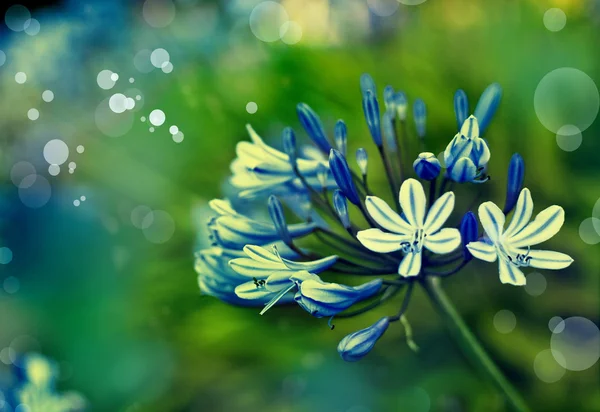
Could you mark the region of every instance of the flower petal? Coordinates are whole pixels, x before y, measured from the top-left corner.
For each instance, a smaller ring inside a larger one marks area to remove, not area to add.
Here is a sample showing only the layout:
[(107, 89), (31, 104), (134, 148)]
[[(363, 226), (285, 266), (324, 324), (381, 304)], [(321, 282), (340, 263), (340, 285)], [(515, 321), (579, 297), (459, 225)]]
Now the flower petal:
[(425, 233), (429, 234), (437, 232), (444, 224), (452, 212), (455, 204), (455, 196), (453, 192), (447, 192), (436, 200), (428, 212), (424, 227)]
[(504, 284), (511, 284), (517, 286), (522, 286), (526, 284), (526, 279), (522, 271), (516, 266), (503, 259), (499, 259), (499, 269), (500, 281)]
[(418, 276), (421, 270), (422, 256), (421, 252), (416, 253), (408, 253), (403, 259), (400, 264), (398, 269), (398, 273), (402, 276), (407, 277)]
[(411, 178), (404, 181), (402, 184), (399, 195), (399, 199), (402, 210), (409, 224), (415, 228), (419, 228), (423, 227), (426, 207), (426, 198), (421, 182)]
[(240, 285), (235, 288), (235, 293), (239, 298), (252, 300), (257, 299), (262, 299), (270, 298), (274, 293), (264, 287), (257, 286), (253, 281), (249, 281)]
[(488, 201), (481, 204), (478, 209), (479, 218), (486, 233), (492, 242), (497, 243), (503, 232), (503, 228), (505, 221), (505, 217), (501, 210), (493, 203)]
[(370, 250), (380, 253), (388, 253), (396, 251), (401, 248), (401, 243), (412, 239), (411, 235), (402, 235), (384, 232), (379, 229), (373, 228), (372, 229), (362, 230), (357, 233), (357, 238), (363, 246)]
[(432, 252), (438, 254), (446, 254), (451, 252), (461, 245), (461, 237), (458, 229), (450, 228), (445, 228), (432, 235), (428, 235), (424, 240), (424, 246)]
[(570, 256), (563, 253), (553, 251), (543, 250), (530, 250), (527, 256), (531, 258), (528, 262), (530, 266), (535, 268), (542, 269), (550, 269), (554, 270), (563, 269), (569, 266), (573, 261), (573, 260)]
[(564, 210), (559, 206), (554, 205), (547, 208), (538, 214), (535, 219), (519, 232), (508, 239), (510, 246), (518, 248), (528, 246), (532, 246), (543, 242), (554, 236), (561, 228), (564, 222)]
[(477, 118), (471, 114), (464, 122), (461, 127), (460, 134), (468, 138), (474, 138), (479, 137), (479, 124)]
[(255, 277), (260, 278), (266, 277), (275, 272), (288, 272), (288, 277), (292, 274), (287, 267), (282, 263), (273, 263), (261, 262), (248, 258), (237, 258), (229, 261), (229, 266), (237, 273), (243, 276), (251, 278)]
[(472, 255), (478, 259), (489, 262), (494, 262), (497, 258), (497, 253), (495, 247), (487, 243), (479, 241), (474, 242), (467, 243), (467, 248)]
[(408, 222), (407, 222), (383, 200), (374, 196), (367, 196), (365, 203), (369, 215), (383, 228), (392, 232), (405, 235), (413, 232), (414, 231)]
[(472, 182), (477, 176), (477, 168), (474, 162), (470, 158), (466, 157), (460, 157), (456, 162), (449, 171), (451, 179), (459, 183)]
[(244, 253), (250, 258), (254, 260), (259, 262), (270, 263), (281, 263), (280, 259), (275, 254), (263, 247), (254, 245), (246, 245), (243, 249)]
[(515, 234), (519, 233), (527, 224), (530, 220), (533, 212), (533, 203), (529, 189), (524, 188), (520, 193), (512, 218), (508, 227), (505, 232), (504, 237), (509, 238)]

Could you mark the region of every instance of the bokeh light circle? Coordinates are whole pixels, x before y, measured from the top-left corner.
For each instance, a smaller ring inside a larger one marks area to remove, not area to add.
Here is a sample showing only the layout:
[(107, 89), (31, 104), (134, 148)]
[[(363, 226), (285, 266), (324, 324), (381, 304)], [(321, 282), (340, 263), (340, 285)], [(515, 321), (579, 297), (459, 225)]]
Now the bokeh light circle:
[(133, 127), (134, 118), (131, 111), (127, 111), (118, 114), (112, 111), (109, 105), (109, 98), (105, 98), (97, 107), (95, 113), (95, 123), (99, 130), (104, 134), (111, 137), (119, 137), (125, 135)]
[(51, 176), (55, 176), (59, 175), (60, 171), (60, 166), (54, 164), (50, 164), (48, 168), (48, 172)]
[(176, 9), (172, 0), (146, 0), (143, 5), (142, 12), (144, 20), (151, 26), (155, 28), (163, 28), (169, 25), (174, 20), (176, 13)]
[(556, 329), (552, 334), (551, 343), (551, 348), (556, 360), (562, 367), (572, 371), (582, 371), (590, 368), (597, 362), (600, 357), (600, 330), (596, 324), (587, 318), (577, 316), (568, 318), (564, 320), (564, 328), (559, 333)]
[(170, 56), (166, 49), (160, 48), (153, 50), (150, 56), (150, 61), (153, 66), (157, 68), (162, 68), (164, 64), (168, 63), (170, 60)]
[(174, 68), (173, 64), (170, 62), (166, 62), (161, 68), (161, 71), (162, 69), (163, 73), (168, 74), (172, 72)]
[(396, 12), (399, 7), (399, 0), (367, 0), (368, 6), (371, 12), (379, 16), (384, 17), (390, 16)]
[(580, 129), (573, 125), (564, 125), (557, 131), (556, 138), (557, 145), (563, 150), (569, 152), (573, 151), (579, 148), (582, 142), (583, 138)]
[(249, 17), (249, 22), (250, 28), (255, 37), (264, 42), (273, 42), (279, 40), (281, 36), (281, 26), (289, 20), (288, 13), (282, 5), (273, 1), (264, 1), (255, 6)]
[(546, 278), (542, 274), (538, 272), (533, 272), (528, 274), (526, 278), (526, 284), (524, 288), (527, 293), (532, 296), (539, 296), (546, 290), (547, 284)]
[(48, 102), (52, 102), (54, 99), (54, 93), (50, 90), (46, 90), (42, 93), (42, 97), (43, 101)]
[(257, 112), (258, 108), (258, 107), (257, 103), (253, 102), (248, 102), (246, 106), (246, 110), (249, 114), (253, 114)]
[(34, 18), (33, 18), (29, 20), (28, 21), (25, 26), (25, 33), (31, 36), (35, 36), (36, 35), (40, 32), (41, 26), (38, 20)]
[(43, 154), (45, 159), (49, 164), (61, 165), (67, 161), (69, 154), (69, 149), (66, 143), (59, 139), (53, 139), (46, 143), (43, 150)]
[(7, 264), (11, 262), (13, 258), (13, 253), (11, 249), (7, 247), (0, 247), (0, 264)]
[(396, 0), (399, 1), (401, 3), (405, 5), (412, 6), (419, 5), (423, 3), (428, 0)]
[(296, 22), (292, 21), (287, 21), (281, 25), (280, 30), (280, 36), (282, 41), (288, 45), (292, 45), (297, 43), (301, 40), (303, 33), (301, 25)]
[(594, 227), (598, 235), (600, 236), (600, 199), (598, 199), (593, 207), (592, 216), (594, 218), (592, 221)]
[[(149, 207), (144, 205), (140, 205), (131, 210), (130, 219), (133, 226), (139, 229), (143, 229), (143, 223), (145, 218), (148, 214), (152, 213), (152, 209)], [(151, 221), (147, 224), (150, 225)]]
[(28, 176), (23, 179), (19, 187), (19, 197), (22, 203), (27, 207), (35, 209), (44, 206), (49, 200), (51, 196), (51, 186), (47, 179), (40, 175), (34, 174)]
[(549, 328), (551, 332), (555, 333), (559, 333), (563, 331), (564, 329), (564, 322), (562, 318), (558, 316), (554, 316), (549, 320), (548, 325)]
[(160, 210), (155, 210), (146, 215), (142, 221), (143, 233), (147, 240), (156, 244), (161, 244), (167, 242), (173, 235), (175, 231), (175, 221), (168, 212)]
[(506, 310), (499, 310), (495, 315), (493, 321), (494, 326), (496, 330), (500, 333), (506, 334), (512, 332), (516, 326), (516, 321), (517, 323), (516, 317), (512, 311)]
[(552, 71), (544, 76), (537, 86), (534, 96), (534, 108), (537, 116), (542, 125), (555, 134), (565, 125), (573, 125), (583, 132), (593, 123), (600, 107), (600, 96), (594, 81), (583, 71), (570, 67), (563, 67)]
[(566, 15), (562, 9), (558, 8), (552, 8), (547, 10), (544, 14), (543, 19), (543, 23), (546, 28), (547, 29), (553, 32), (561, 31), (565, 26), (567, 20)]
[(184, 140), (184, 136), (183, 132), (179, 131), (178, 132), (172, 135), (172, 138), (175, 143), (180, 143)]
[(148, 49), (143, 49), (136, 53), (133, 59), (133, 63), (136, 69), (142, 73), (150, 73), (154, 68), (150, 60), (150, 58), (152, 51)]
[(29, 11), (26, 7), (17, 4), (12, 6), (8, 8), (5, 14), (5, 23), (7, 27), (11, 30), (17, 32), (24, 31), (31, 19), (31, 15)]
[(539, 353), (534, 360), (533, 367), (535, 373), (538, 378), (544, 382), (549, 383), (553, 383), (559, 381), (565, 373), (565, 369), (556, 358), (561, 359), (561, 355), (550, 350), (546, 349)]
[(165, 113), (161, 110), (157, 109), (151, 112), (149, 116), (149, 120), (151, 124), (157, 127), (163, 125), (166, 119)]
[(117, 94), (112, 95), (109, 100), (109, 106), (111, 110), (115, 113), (119, 114), (125, 112), (127, 109), (127, 97), (123, 94), (119, 93), (115, 93)]
[(3, 287), (6, 292), (10, 294), (13, 294), (18, 292), (20, 288), (20, 283), (19, 279), (13, 276), (8, 276), (10, 277), (5, 278), (3, 282)]
[(7, 57), (6, 59), (6, 55), (4, 51), (0, 50), (0, 66), (2, 66), (5, 64)]
[(15, 81), (19, 84), (24, 84), (27, 80), (27, 75), (23, 72), (19, 72), (15, 74)]
[(600, 220), (594, 217), (590, 217), (582, 221), (579, 227), (579, 235), (583, 242), (590, 245), (594, 245), (600, 243), (600, 235), (596, 229), (596, 228), (600, 227)]
[(28, 120), (34, 121), (39, 119), (40, 113), (38, 109), (32, 108), (28, 110), (27, 117), (30, 119)]
[(36, 174), (36, 170), (34, 166), (30, 163), (25, 161), (21, 161), (14, 164), (11, 170), (10, 174), (11, 180), (15, 186), (19, 187), (25, 177)]
[(109, 90), (115, 86), (116, 81), (112, 79), (112, 75), (115, 74), (110, 70), (106, 69), (101, 71), (100, 71), (97, 76), (97, 83), (99, 87), (105, 90)]

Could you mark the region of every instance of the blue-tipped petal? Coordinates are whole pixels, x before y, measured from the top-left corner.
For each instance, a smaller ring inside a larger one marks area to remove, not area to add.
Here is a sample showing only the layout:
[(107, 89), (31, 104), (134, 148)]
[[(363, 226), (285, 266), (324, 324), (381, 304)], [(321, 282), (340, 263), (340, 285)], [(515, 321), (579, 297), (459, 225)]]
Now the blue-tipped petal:
[(340, 189), (349, 201), (356, 205), (360, 204), (359, 195), (352, 179), (352, 176), (349, 167), (345, 158), (339, 151), (332, 149), (330, 153), (329, 160), (330, 169), (337, 184)]
[(337, 148), (342, 155), (346, 156), (347, 150), (347, 129), (346, 125), (344, 121), (340, 119), (336, 122), (334, 134), (334, 137)]
[(363, 176), (367, 174), (368, 160), (368, 155), (365, 149), (363, 148), (359, 148), (356, 152), (356, 161)]
[(418, 136), (422, 138), (426, 135), (426, 105), (422, 99), (419, 98), (415, 100), (413, 108), (413, 112), (415, 124)]
[(300, 121), (303, 127), (309, 136), (322, 151), (326, 153), (331, 149), (330, 143), (327, 139), (323, 126), (318, 115), (305, 103), (301, 103), (297, 105), (297, 113)]
[(340, 190), (335, 190), (333, 194), (333, 204), (337, 214), (344, 228), (348, 229), (351, 225), (347, 207), (347, 200)]
[(479, 122), (480, 133), (483, 134), (493, 117), (498, 107), (502, 94), (502, 87), (497, 83), (492, 83), (485, 89), (480, 97), (475, 109), (474, 114)]
[(507, 214), (511, 212), (515, 206), (520, 192), (523, 186), (525, 169), (524, 160), (517, 152), (511, 158), (508, 169), (507, 186), (507, 194), (503, 212)]
[(287, 244), (292, 244), (292, 238), (289, 232), (281, 203), (275, 195), (271, 195), (268, 200), (268, 208), (270, 216), (276, 229), (278, 234), (283, 242)]
[(454, 107), (457, 123), (458, 130), (460, 130), (462, 125), (469, 115), (469, 105), (467, 96), (464, 90), (460, 89), (455, 92), (454, 98)]
[(333, 283), (329, 283), (316, 279), (310, 279), (299, 283), (298, 292), (295, 297), (298, 304), (315, 317), (326, 317), (335, 315), (350, 307), (357, 302), (369, 298), (375, 294), (380, 290), (382, 283), (382, 279), (376, 279), (359, 286), (354, 287)]
[(363, 97), (363, 109), (368, 128), (373, 139), (375, 143), (378, 147), (382, 147), (382, 142), (380, 120), (380, 116), (379, 105), (375, 94), (368, 90)]
[(288, 155), (292, 164), (296, 161), (296, 139), (294, 131), (291, 127), (287, 127), (283, 129), (282, 138), (282, 143), (284, 152)]
[(389, 85), (384, 88), (383, 96), (384, 98), (384, 102), (386, 110), (391, 112), (392, 117), (395, 116), (396, 107), (395, 102), (395, 93), (394, 88), (390, 85)]
[(375, 83), (373, 79), (368, 73), (365, 73), (361, 75), (360, 80), (360, 84), (361, 92), (363, 96), (367, 94), (367, 92), (370, 92), (374, 94), (372, 95), (376, 95), (376, 87)]
[(365, 356), (371, 351), (378, 340), (386, 331), (389, 325), (389, 317), (384, 317), (374, 324), (366, 328), (350, 334), (343, 338), (338, 345), (337, 350), (343, 360), (350, 362), (354, 362), (359, 360)]
[(382, 120), (383, 135), (385, 139), (385, 142), (390, 151), (394, 152), (397, 151), (396, 139), (393, 121), (393, 112), (388, 110), (384, 114)]
[(461, 221), (459, 230), (460, 230), (461, 237), (463, 248), (464, 257), (466, 261), (470, 261), (472, 259), (472, 255), (466, 247), (469, 243), (477, 241), (478, 237), (478, 225), (477, 220), (474, 214), (470, 211), (463, 216)]
[(400, 92), (395, 93), (394, 98), (395, 105), (398, 118), (402, 121), (405, 121), (407, 116), (407, 112), (408, 104), (406, 96), (404, 92), (400, 91)]
[(439, 161), (436, 156), (432, 153), (428, 152), (424, 152), (419, 154), (418, 158), (414, 161), (413, 166), (415, 172), (419, 178), (426, 180), (433, 180), (438, 177), (441, 170), (441, 165)]

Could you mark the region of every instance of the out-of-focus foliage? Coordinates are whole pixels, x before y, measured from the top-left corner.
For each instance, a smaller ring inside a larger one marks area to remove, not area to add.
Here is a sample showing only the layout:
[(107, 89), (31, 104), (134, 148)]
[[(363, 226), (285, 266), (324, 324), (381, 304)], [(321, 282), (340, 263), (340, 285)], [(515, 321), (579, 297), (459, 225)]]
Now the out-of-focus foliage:
[[(358, 318), (337, 321), (335, 330), (294, 306), (272, 309), (262, 317), (253, 309), (237, 308), (200, 294), (193, 268), (193, 252), (206, 241), (207, 200), (222, 196), (237, 141), (247, 138), (244, 126), (247, 122), (276, 147), (283, 126), (300, 129), (295, 113), (296, 102), (307, 102), (319, 113), (331, 134), (337, 118), (347, 120), (349, 153), (363, 146), (375, 154), (362, 113), (358, 80), (361, 73), (370, 72), (382, 90), (386, 83), (405, 91), (411, 103), (418, 96), (427, 102), (427, 150), (439, 154), (456, 131), (452, 100), (455, 89), (462, 87), (473, 101), (490, 82), (499, 82), (505, 90), (499, 110), (485, 136), (492, 154), (488, 168), (493, 180), (482, 187), (482, 199), (504, 202), (506, 168), (513, 152), (520, 152), (526, 163), (525, 185), (533, 192), (537, 211), (556, 202), (566, 209), (566, 226), (547, 248), (566, 252), (576, 260), (568, 270), (545, 273), (547, 289), (535, 298), (522, 289), (499, 284), (495, 267), (478, 263), (443, 283), (467, 321), (535, 411), (591, 411), (600, 409), (599, 364), (581, 372), (567, 372), (557, 383), (543, 383), (532, 369), (536, 355), (550, 346), (549, 318), (583, 316), (598, 324), (600, 259), (597, 248), (580, 240), (579, 227), (600, 197), (600, 128), (597, 121), (585, 131), (582, 146), (572, 153), (559, 150), (554, 134), (542, 127), (534, 111), (533, 96), (541, 77), (559, 67), (576, 67), (600, 82), (600, 62), (597, 51), (600, 10), (595, 1), (510, 1), (430, 0), (418, 6), (401, 6), (390, 18), (369, 14), (366, 1), (283, 1), (291, 17), (304, 25), (304, 38), (295, 45), (262, 42), (253, 36), (247, 24), (253, 1), (178, 1), (176, 19), (165, 29), (153, 29), (142, 19), (142, 4), (116, 1), (76, 2), (40, 13), (41, 30), (36, 37), (7, 32), (0, 45), (8, 59), (0, 69), (1, 178), (0, 217), (2, 246), (9, 246), (15, 254), (11, 263), (0, 267), (0, 278), (18, 277), (21, 289), (15, 294), (0, 292), (0, 348), (34, 349), (60, 361), (63, 372), (59, 387), (81, 391), (95, 410), (351, 411), (382, 410), (416, 411), (429, 398), (432, 411), (504, 411), (503, 401), (487, 381), (481, 380), (449, 339), (423, 293), (417, 290), (408, 313), (420, 351), (416, 354), (407, 348), (401, 328), (390, 328), (370, 355), (354, 365), (343, 362), (334, 349), (341, 338), (396, 310), (396, 301)], [(144, 108), (135, 114), (132, 129), (122, 137), (106, 137), (94, 123), (97, 104), (127, 85), (130, 76), (143, 94)], [(22, 159), (34, 164), (52, 183), (52, 199), (40, 210), (24, 207), (10, 178), (11, 167)], [(131, 222), (131, 211), (140, 204), (168, 212), (175, 220), (175, 233), (167, 243), (153, 245)], [(68, 142), (77, 171), (49, 178), (41, 151), (48, 140), (59, 137)], [(169, 50), (175, 71), (143, 74), (134, 69), (133, 58), (139, 50), (161, 47)], [(544, 11), (560, 6), (569, 17), (565, 29), (555, 33), (543, 27)], [(493, 326), (494, 315), (503, 308), (514, 312), (518, 321), (512, 333), (500, 334)], [(167, 123), (152, 134), (139, 118), (157, 108), (167, 113)], [(97, 73), (107, 68), (121, 75), (119, 86), (108, 92), (96, 85)], [(383, 170), (371, 162), (369, 176), (371, 187), (389, 201)], [(175, 145), (166, 129), (174, 123), (185, 133), (185, 141)], [(52, 89), (57, 97), (52, 103), (39, 103), (42, 91)], [(13, 77), (18, 70), (28, 73), (28, 82), (17, 86)], [(33, 122), (26, 118), (30, 107), (40, 108), (40, 120)], [(468, 205), (471, 201), (459, 187), (456, 200)], [(407, 148), (414, 159), (420, 150), (416, 140)], [(245, 107), (251, 101), (259, 105), (256, 114), (248, 114)], [(72, 201), (83, 194), (88, 199), (76, 208)], [(84, 145), (85, 153), (76, 154), (75, 146)]]

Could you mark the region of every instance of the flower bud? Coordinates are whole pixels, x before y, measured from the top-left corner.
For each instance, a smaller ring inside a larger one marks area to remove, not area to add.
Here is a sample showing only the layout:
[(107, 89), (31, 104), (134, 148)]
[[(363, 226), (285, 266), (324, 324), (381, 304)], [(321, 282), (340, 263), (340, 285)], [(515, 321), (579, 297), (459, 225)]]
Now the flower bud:
[(507, 193), (504, 208), (504, 214), (510, 213), (516, 205), (520, 192), (523, 186), (525, 167), (523, 158), (516, 152), (511, 158), (508, 169), (507, 186)]
[(458, 130), (460, 130), (463, 124), (469, 115), (469, 105), (467, 96), (464, 90), (460, 89), (455, 92), (454, 98), (454, 107), (457, 123)]
[(362, 176), (365, 176), (367, 173), (368, 159), (368, 155), (365, 149), (363, 148), (359, 148), (356, 152), (356, 161), (361, 171)]
[(282, 138), (282, 143), (284, 152), (288, 155), (291, 163), (294, 164), (296, 160), (296, 139), (294, 131), (291, 127), (287, 127), (283, 129)]
[(364, 96), (369, 92), (374, 93), (372, 94), (376, 95), (376, 87), (375, 83), (373, 79), (368, 73), (365, 73), (361, 75), (360, 80), (360, 84), (361, 92)]
[(359, 195), (352, 179), (352, 176), (349, 167), (345, 158), (339, 151), (332, 149), (330, 152), (329, 161), (330, 169), (337, 184), (343, 194), (347, 197), (349, 201), (356, 205), (360, 204)]
[(389, 325), (389, 321), (388, 317), (384, 317), (374, 324), (366, 328), (350, 334), (343, 338), (338, 345), (338, 352), (343, 360), (350, 362), (358, 361), (370, 352), (379, 338), (385, 333)]
[(438, 159), (433, 153), (429, 152), (424, 152), (419, 154), (418, 158), (414, 161), (413, 166), (415, 172), (419, 178), (426, 180), (433, 180), (437, 178), (441, 170), (441, 165)]
[(286, 244), (292, 244), (292, 238), (289, 232), (281, 203), (277, 197), (273, 195), (271, 195), (268, 200), (268, 207), (269, 213), (274, 225), (277, 232), (282, 241)]
[(473, 182), (477, 176), (477, 168), (471, 159), (467, 157), (460, 157), (454, 164), (451, 169), (448, 169), (450, 179), (458, 183)]
[(383, 96), (384, 98), (384, 103), (386, 110), (392, 112), (392, 116), (395, 116), (396, 107), (394, 98), (395, 94), (394, 90), (392, 86), (389, 85), (384, 88)]
[(413, 112), (414, 118), (417, 134), (420, 138), (424, 138), (426, 131), (426, 107), (424, 101), (421, 99), (416, 99), (414, 103)]
[(491, 84), (485, 89), (480, 97), (475, 109), (474, 114), (478, 120), (481, 133), (482, 135), (489, 124), (497, 109), (502, 95), (502, 87), (497, 83)]
[(335, 127), (334, 136), (337, 148), (342, 155), (346, 156), (347, 148), (347, 128), (345, 122), (342, 120), (337, 120)]
[(393, 112), (388, 110), (384, 114), (382, 119), (382, 123), (383, 133), (385, 140), (386, 144), (390, 151), (394, 152), (397, 150), (396, 139), (393, 120)]
[(335, 190), (333, 194), (333, 204), (337, 214), (340, 220), (344, 227), (344, 228), (349, 229), (351, 225), (347, 207), (347, 200), (340, 190)]
[(395, 93), (394, 98), (397, 115), (401, 122), (406, 120), (408, 104), (406, 96), (404, 92), (400, 91), (400, 92)]
[(375, 94), (368, 90), (363, 97), (363, 109), (368, 128), (373, 139), (375, 143), (378, 147), (382, 147), (382, 142), (380, 122), (380, 118), (379, 105)]
[(317, 114), (305, 103), (301, 103), (297, 105), (297, 113), (300, 121), (303, 127), (309, 136), (322, 151), (326, 153), (331, 149), (330, 143), (327, 139), (323, 126)]
[(474, 214), (469, 211), (463, 217), (461, 221), (459, 231), (460, 231), (464, 257), (466, 261), (470, 261), (473, 258), (466, 246), (468, 244), (471, 242), (477, 241), (478, 237), (478, 225), (477, 220)]

